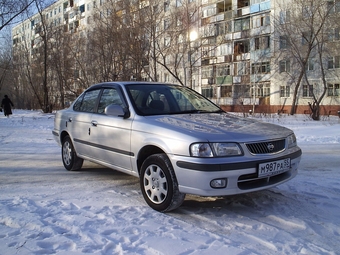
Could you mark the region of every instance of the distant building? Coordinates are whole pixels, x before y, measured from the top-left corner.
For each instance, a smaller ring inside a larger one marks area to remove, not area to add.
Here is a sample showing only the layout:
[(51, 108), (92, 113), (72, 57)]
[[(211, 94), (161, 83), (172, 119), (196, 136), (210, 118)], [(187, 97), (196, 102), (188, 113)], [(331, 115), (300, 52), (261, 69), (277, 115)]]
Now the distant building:
[[(280, 0), (165, 0), (159, 1), (135, 0), (128, 1), (130, 8), (140, 9), (160, 6), (163, 12), (161, 24), (163, 33), (162, 38), (164, 47), (169, 44), (171, 38), (167, 37), (170, 26), (169, 19), (176, 19), (177, 26), (183, 26), (180, 16), (174, 17), (172, 11), (185, 7), (193, 13), (192, 26), (197, 26), (190, 35), (190, 44), (178, 74), (185, 85), (193, 88), (221, 106), (228, 111), (241, 111), (245, 112), (254, 111), (258, 113), (289, 113), (292, 103), (297, 75), (295, 60), (288, 54), (289, 40), (279, 29), (279, 25), (289, 22), (290, 10), (282, 8)], [(108, 3), (119, 6), (114, 9), (124, 17), (123, 1), (103, 0), (58, 0), (43, 11), (43, 16), (37, 14), (14, 27), (12, 31), (14, 52), (20, 54), (17, 49), (24, 44), (33, 51), (37, 48), (41, 39), (41, 17), (53, 27), (62, 28), (64, 33), (71, 34), (78, 34), (85, 39), (92, 26), (91, 20), (95, 9), (105, 10)], [(328, 30), (326, 48), (334, 49), (324, 53), (324, 67), (327, 71), (326, 78), (327, 86), (325, 95), (322, 101), (322, 114), (336, 114), (340, 107), (340, 30), (338, 24)], [(316, 53), (306, 61), (306, 76), (309, 82), (305, 82), (303, 76), (300, 88), (296, 93), (297, 113), (310, 113), (310, 108), (309, 104), (313, 104), (313, 93), (318, 96), (322, 91), (320, 68)], [(158, 80), (165, 82), (177, 82), (165, 67), (159, 64), (155, 67), (158, 71)], [(153, 69), (149, 62), (144, 65), (150, 65), (138, 79), (136, 75), (130, 75), (130, 80), (149, 79), (146, 71)], [(337, 6), (336, 1), (328, 0), (326, 5), (331, 9), (334, 5), (334, 15), (338, 15), (340, 10)], [(169, 54), (165, 60), (169, 63), (176, 62), (175, 57)], [(75, 66), (76, 79), (81, 78), (82, 74)], [(304, 32), (299, 40), (304, 48)], [(74, 82), (73, 89), (77, 89), (78, 84)]]

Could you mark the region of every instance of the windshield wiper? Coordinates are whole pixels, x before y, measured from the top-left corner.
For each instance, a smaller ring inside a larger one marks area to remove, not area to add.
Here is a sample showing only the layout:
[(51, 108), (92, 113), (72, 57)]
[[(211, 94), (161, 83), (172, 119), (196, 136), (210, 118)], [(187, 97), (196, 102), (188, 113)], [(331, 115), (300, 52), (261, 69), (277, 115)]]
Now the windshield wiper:
[(177, 112), (173, 112), (170, 114), (190, 114), (190, 113), (194, 114), (209, 113), (222, 113), (225, 111), (218, 109), (220, 110), (213, 111), (201, 110), (195, 109), (193, 110), (189, 110)]

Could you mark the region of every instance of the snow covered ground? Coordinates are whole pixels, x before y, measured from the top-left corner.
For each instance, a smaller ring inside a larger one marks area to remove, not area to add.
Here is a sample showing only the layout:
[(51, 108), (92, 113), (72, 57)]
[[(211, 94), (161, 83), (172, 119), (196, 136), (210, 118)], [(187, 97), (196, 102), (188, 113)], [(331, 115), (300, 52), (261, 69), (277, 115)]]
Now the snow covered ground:
[(237, 254), (241, 255), (256, 254), (340, 254), (340, 120), (337, 116), (326, 117), (317, 123), (304, 115), (292, 116), (265, 116), (262, 120), (286, 126), (294, 130), (303, 153), (298, 176), (289, 182), (275, 188), (250, 194), (219, 198), (205, 198), (187, 195), (185, 202), (178, 210), (165, 214), (154, 211), (143, 200), (137, 178), (87, 162), (82, 171), (68, 172), (63, 167), (59, 148), (53, 139), (51, 133), (54, 118), (54, 114), (44, 114), (34, 111), (14, 110), (14, 114), (9, 118), (0, 115), (0, 255), (23, 254), (179, 254), (183, 255), (222, 254)]

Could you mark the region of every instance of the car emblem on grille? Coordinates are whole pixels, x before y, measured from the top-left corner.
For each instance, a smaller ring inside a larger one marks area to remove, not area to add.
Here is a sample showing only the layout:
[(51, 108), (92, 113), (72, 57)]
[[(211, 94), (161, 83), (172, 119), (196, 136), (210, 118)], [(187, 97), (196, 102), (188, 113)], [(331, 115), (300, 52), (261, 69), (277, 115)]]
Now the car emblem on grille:
[(268, 142), (267, 147), (269, 151), (273, 151), (274, 149), (274, 145), (271, 143), (269, 143)]

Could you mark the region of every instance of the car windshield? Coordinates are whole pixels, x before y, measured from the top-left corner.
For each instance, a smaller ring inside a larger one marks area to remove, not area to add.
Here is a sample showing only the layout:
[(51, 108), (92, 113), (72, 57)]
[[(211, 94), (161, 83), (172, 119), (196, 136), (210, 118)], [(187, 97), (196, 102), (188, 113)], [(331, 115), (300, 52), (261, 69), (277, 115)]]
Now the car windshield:
[(150, 115), (174, 114), (193, 113), (210, 113), (223, 112), (219, 107), (195, 91), (185, 86), (162, 84), (136, 84), (126, 86), (129, 96), (137, 114), (145, 116)]

